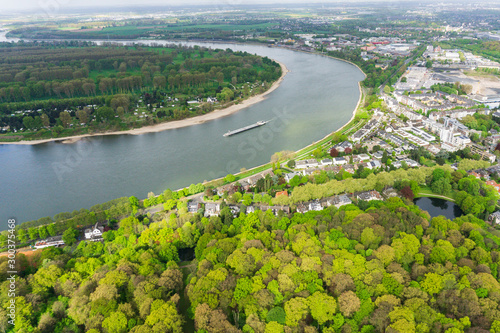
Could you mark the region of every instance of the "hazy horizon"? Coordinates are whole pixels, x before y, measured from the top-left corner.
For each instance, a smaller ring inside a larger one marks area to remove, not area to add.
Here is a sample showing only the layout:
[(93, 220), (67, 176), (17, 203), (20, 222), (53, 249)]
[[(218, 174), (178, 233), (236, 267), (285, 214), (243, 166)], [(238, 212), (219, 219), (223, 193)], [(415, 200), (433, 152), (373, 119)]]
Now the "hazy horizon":
[[(358, 3), (384, 3), (415, 4), (415, 2), (408, 0), (356, 0), (352, 1), (340, 0), (314, 0), (310, 1), (298, 0), (279, 0), (271, 2), (263, 0), (188, 0), (179, 1), (177, 0), (172, 1), (158, 0), (61, 0), (20, 0), (1, 4), (3, 14), (28, 11), (34, 12), (38, 10), (56, 13), (80, 8), (84, 9), (115, 7), (116, 9), (125, 8), (129, 9), (135, 7), (138, 9), (145, 9), (144, 6), (178, 7), (194, 5), (213, 6), (233, 6), (248, 5), (299, 4), (309, 5), (310, 4), (324, 4), (347, 3), (357, 2)], [(455, 2), (472, 2), (476, 3), (482, 1), (471, 1), (445, 0), (440, 3)], [(425, 0), (419, 2), (430, 2), (430, 0)]]

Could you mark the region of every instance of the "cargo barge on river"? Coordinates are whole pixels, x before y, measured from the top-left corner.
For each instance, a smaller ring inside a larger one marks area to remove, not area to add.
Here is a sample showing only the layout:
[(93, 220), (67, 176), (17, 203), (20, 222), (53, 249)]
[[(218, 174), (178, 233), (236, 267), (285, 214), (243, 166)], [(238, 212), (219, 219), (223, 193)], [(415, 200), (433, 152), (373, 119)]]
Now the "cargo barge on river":
[(252, 129), (258, 127), (265, 125), (268, 122), (264, 121), (258, 121), (257, 123), (240, 128), (232, 131), (229, 131), (222, 136), (226, 137), (241, 133)]

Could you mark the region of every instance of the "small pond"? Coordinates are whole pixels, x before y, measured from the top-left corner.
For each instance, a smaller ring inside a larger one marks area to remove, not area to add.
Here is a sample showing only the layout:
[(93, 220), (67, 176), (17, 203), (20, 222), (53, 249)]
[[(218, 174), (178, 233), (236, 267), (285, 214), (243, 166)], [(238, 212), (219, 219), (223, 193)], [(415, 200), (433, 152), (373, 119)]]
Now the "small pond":
[(455, 218), (463, 215), (463, 212), (458, 205), (453, 202), (442, 199), (436, 198), (422, 197), (414, 200), (414, 203), (423, 210), (427, 211), (431, 217), (436, 217), (442, 215), (451, 220)]

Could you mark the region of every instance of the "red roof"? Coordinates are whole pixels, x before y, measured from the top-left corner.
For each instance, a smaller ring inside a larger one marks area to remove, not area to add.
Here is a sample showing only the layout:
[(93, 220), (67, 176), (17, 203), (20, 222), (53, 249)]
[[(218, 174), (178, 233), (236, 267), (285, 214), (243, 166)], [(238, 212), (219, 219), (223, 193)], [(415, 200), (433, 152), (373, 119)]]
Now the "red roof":
[(286, 190), (282, 190), (284, 191), (276, 192), (276, 197), (283, 196), (289, 197), (288, 196), (288, 192)]
[(495, 188), (499, 193), (500, 191), (500, 184), (499, 184), (492, 180), (488, 180), (490, 181), (486, 181), (486, 184), (495, 187)]

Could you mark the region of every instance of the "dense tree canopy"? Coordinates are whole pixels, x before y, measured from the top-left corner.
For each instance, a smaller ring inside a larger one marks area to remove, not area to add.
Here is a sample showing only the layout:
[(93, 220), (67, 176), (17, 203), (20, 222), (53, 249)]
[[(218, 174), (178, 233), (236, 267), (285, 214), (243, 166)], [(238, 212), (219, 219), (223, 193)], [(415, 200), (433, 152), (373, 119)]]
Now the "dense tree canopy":
[[(339, 332), (350, 331), (373, 332), (472, 332), (498, 329), (500, 314), (500, 287), (498, 271), (500, 238), (497, 231), (489, 230), (483, 221), (469, 214), (451, 221), (439, 216), (428, 221), (428, 215), (411, 204), (393, 197), (385, 202), (372, 203), (364, 211), (352, 204), (337, 209), (331, 206), (323, 211), (277, 217), (269, 211), (243, 214), (231, 219), (214, 216), (209, 219), (197, 214), (175, 216), (146, 226), (134, 217), (122, 218), (119, 229), (106, 232), (104, 243), (81, 242), (78, 246), (44, 250), (38, 260), (38, 269), (20, 268), (20, 286), (17, 301), (19, 311), (14, 331), (93, 332), (182, 332), (193, 325), (198, 332)], [(178, 250), (195, 245), (196, 259), (181, 272), (178, 265)], [(7, 294), (1, 293), (2, 304), (6, 304)], [(2, 291), (8, 282), (4, 276)]]
[[(90, 127), (95, 131), (109, 129), (122, 129), (193, 116), (212, 111), (215, 106), (207, 101), (208, 97), (217, 98), (222, 105), (263, 92), (282, 74), (279, 64), (268, 58), (230, 50), (184, 47), (176, 45), (162, 46), (123, 46), (115, 44), (98, 45), (90, 42), (21, 42), (13, 44), (0, 42), (0, 127), (8, 126), (11, 132), (21, 130), (38, 133), (37, 137), (51, 134), (58, 135), (62, 132), (70, 135), (84, 127)], [(189, 107), (188, 100), (200, 101), (200, 105)]]

